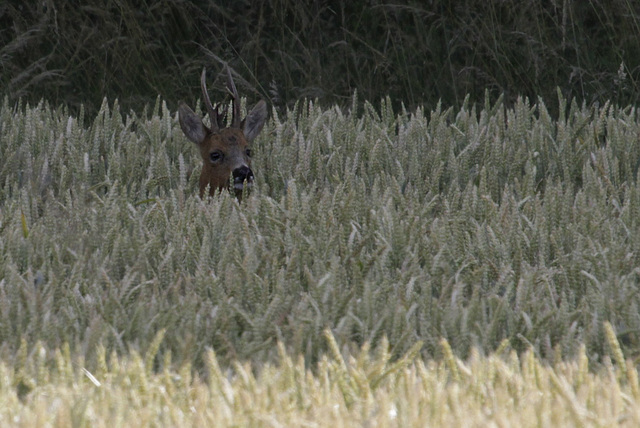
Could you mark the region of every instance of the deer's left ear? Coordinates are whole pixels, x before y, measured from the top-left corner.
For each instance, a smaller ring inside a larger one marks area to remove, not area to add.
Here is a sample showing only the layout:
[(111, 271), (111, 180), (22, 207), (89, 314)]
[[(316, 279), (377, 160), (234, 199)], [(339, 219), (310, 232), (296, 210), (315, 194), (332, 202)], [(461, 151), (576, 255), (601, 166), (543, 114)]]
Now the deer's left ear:
[(250, 143), (260, 133), (265, 123), (267, 116), (267, 107), (265, 101), (261, 99), (253, 108), (242, 122), (241, 127), (246, 138)]
[(199, 145), (205, 140), (206, 136), (209, 132), (208, 128), (203, 123), (201, 118), (189, 108), (186, 104), (181, 102), (178, 109), (180, 126), (187, 138), (198, 145)]

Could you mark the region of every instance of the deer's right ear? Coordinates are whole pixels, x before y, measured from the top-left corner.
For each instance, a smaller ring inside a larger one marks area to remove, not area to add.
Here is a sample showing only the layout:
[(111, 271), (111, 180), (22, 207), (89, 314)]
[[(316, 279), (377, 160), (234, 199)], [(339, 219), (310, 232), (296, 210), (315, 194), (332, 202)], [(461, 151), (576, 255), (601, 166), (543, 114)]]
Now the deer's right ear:
[(185, 103), (181, 102), (178, 109), (179, 115), (179, 120), (181, 128), (188, 139), (198, 145), (200, 145), (205, 139), (210, 130), (203, 124), (202, 119), (188, 107)]
[(262, 129), (265, 123), (268, 114), (266, 104), (263, 99), (256, 104), (243, 121), (241, 125), (244, 134), (248, 141), (250, 142), (255, 139)]

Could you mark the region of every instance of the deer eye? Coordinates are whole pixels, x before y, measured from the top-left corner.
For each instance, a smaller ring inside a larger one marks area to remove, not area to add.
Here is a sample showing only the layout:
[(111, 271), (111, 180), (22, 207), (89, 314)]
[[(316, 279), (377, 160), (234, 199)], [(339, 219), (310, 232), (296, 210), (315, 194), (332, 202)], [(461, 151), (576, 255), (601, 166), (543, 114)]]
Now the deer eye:
[(247, 157), (251, 157), (252, 153), (250, 149), (248, 147), (245, 152), (245, 153)]
[(210, 160), (213, 162), (218, 162), (222, 160), (223, 156), (223, 154), (219, 151), (213, 151), (215, 152), (211, 152), (209, 156), (210, 156)]

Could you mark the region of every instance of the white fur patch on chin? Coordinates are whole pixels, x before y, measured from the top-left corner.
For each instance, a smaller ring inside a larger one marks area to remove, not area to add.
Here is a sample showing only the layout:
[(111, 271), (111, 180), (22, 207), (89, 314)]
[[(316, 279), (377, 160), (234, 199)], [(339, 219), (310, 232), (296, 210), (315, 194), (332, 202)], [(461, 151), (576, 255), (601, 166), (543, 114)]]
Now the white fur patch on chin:
[[(234, 190), (243, 190), (244, 188), (244, 182), (242, 183), (235, 183), (233, 186)], [(247, 184), (247, 188), (249, 189), (253, 187), (253, 182), (248, 182)]]

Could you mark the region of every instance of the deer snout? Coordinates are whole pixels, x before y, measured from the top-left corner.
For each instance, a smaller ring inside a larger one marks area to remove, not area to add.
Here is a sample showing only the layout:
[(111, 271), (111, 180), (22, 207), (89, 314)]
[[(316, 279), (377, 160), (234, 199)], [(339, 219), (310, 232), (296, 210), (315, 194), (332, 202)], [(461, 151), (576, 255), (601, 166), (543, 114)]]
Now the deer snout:
[(240, 167), (235, 169), (234, 169), (232, 173), (233, 177), (233, 186), (235, 190), (243, 190), (245, 180), (249, 188), (252, 184), (254, 179), (254, 175), (251, 169), (248, 166), (244, 165)]

